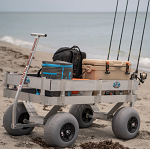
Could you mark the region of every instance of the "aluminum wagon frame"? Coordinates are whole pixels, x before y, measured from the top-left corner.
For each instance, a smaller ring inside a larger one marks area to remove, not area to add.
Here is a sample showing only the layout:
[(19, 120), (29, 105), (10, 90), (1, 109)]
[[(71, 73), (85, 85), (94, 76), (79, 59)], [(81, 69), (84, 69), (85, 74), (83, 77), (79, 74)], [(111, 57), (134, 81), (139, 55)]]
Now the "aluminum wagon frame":
[[(44, 77), (40, 78), (35, 76), (37, 74), (27, 74), (26, 80), (20, 93), (19, 94), (18, 99), (23, 101), (23, 104), (19, 106), (24, 106), (26, 111), (29, 116), (22, 117), (22, 121), (18, 121), (17, 110), (19, 102), (14, 100), (13, 107), (11, 113), (9, 113), (11, 116), (10, 124), (5, 128), (8, 133), (14, 135), (22, 135), (22, 133), (23, 132), (16, 133), (14, 132), (18, 130), (22, 130), (26, 133), (23, 134), (28, 134), (32, 131), (35, 126), (40, 126), (45, 125), (44, 131), (44, 135), (47, 142), (48, 143), (53, 146), (65, 147), (73, 144), (76, 139), (78, 135), (79, 127), (89, 127), (92, 123), (94, 118), (99, 119), (107, 120), (112, 119), (112, 128), (114, 133), (118, 138), (125, 139), (130, 139), (134, 137), (138, 132), (140, 125), (140, 119), (138, 114), (133, 107), (136, 100), (137, 96), (135, 92), (138, 88), (139, 81), (135, 79), (131, 80), (62, 80), (48, 79)], [(15, 98), (16, 93), (18, 85), (20, 81), (22, 74), (11, 73), (7, 72), (4, 76), (4, 82), (5, 86), (3, 94), (4, 97)], [(37, 112), (32, 103), (36, 103), (54, 107), (44, 117), (37, 114)], [(101, 103), (116, 103), (114, 107), (107, 113), (100, 111), (97, 105)], [(60, 91), (61, 93), (59, 97), (49, 97), (45, 95), (45, 90), (50, 91)], [(58, 112), (59, 108), (66, 105), (72, 105), (68, 113)], [(117, 91), (120, 93), (117, 95), (103, 95), (101, 91), (107, 91)], [(78, 91), (82, 93), (75, 96), (73, 94), (70, 96), (65, 96), (65, 91)], [(118, 88), (114, 88), (114, 83), (118, 82), (121, 84)], [(129, 107), (119, 108), (125, 103), (129, 103)], [(36, 95), (36, 89), (39, 89), (41, 91), (40, 95)], [(129, 93), (125, 95), (120, 95), (122, 91), (126, 91)], [(92, 91), (97, 91), (97, 95), (92, 95)], [(11, 131), (7, 130), (7, 127), (10, 127)], [(30, 128), (33, 128), (28, 131), (26, 131)], [(56, 125), (52, 124), (55, 123)]]

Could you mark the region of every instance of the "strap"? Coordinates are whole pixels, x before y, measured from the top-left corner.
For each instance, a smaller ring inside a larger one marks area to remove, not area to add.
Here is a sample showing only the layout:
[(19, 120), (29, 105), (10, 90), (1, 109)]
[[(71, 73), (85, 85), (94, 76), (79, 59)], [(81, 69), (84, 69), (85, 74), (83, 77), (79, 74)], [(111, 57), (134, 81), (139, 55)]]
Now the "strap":
[(81, 57), (82, 60), (82, 53), (79, 47), (75, 45), (69, 49), (71, 50), (75, 50), (76, 49), (77, 51), (77, 48), (80, 53)]
[(41, 77), (40, 71), (41, 73), (42, 68), (38, 71), (37, 76), (37, 77)]
[(70, 48), (70, 50), (73, 49), (78, 49), (78, 50), (81, 54), (81, 51), (79, 47), (75, 45), (74, 46)]
[[(72, 64), (73, 62), (73, 69), (74, 77), (75, 77), (79, 78), (79, 74), (80, 76), (79, 72), (80, 60), (82, 62), (82, 53), (79, 47), (77, 46), (73, 46), (70, 51), (72, 51), (73, 56), (72, 60), (73, 58)], [(76, 49), (78, 52), (75, 52)], [(81, 70), (82, 68), (82, 64), (81, 65)]]
[(77, 64), (78, 64), (77, 57), (77, 53), (72, 50), (71, 53), (72, 51), (72, 58), (73, 68), (73, 72), (76, 76)]

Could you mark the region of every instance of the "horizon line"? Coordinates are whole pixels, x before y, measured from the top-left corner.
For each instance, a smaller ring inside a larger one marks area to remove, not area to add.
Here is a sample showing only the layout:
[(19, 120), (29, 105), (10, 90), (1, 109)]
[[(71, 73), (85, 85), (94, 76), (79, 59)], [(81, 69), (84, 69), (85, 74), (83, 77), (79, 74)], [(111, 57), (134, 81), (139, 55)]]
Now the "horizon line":
[[(80, 12), (72, 11), (65, 11), (67, 12), (63, 11), (0, 11), (1, 14), (1, 12), (5, 12), (8, 13), (6, 12), (11, 13), (18, 13), (16, 12), (20, 13), (18, 12), (27, 13), (114, 13), (114, 11), (88, 11), (90, 12), (87, 11), (83, 12), (85, 11)], [(130, 12), (135, 13), (135, 11), (127, 11)], [(121, 12), (121, 13), (125, 11), (119, 11), (117, 12)], [(138, 11), (141, 12), (146, 12), (144, 11)], [(148, 13), (150, 13), (149, 11)]]

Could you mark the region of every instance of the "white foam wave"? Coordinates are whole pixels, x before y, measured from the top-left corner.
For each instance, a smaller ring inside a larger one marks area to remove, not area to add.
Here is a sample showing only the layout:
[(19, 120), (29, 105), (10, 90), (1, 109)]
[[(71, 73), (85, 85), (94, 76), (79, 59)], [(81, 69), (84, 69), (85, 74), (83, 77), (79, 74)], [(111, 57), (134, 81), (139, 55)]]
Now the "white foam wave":
[(140, 59), (140, 63), (148, 67), (150, 67), (150, 58), (146, 57), (145, 58), (141, 57)]
[(0, 40), (6, 42), (19, 46), (27, 47), (31, 47), (33, 43), (25, 41), (18, 39), (16, 39), (10, 36), (5, 36), (1, 38), (0, 39)]
[[(0, 37), (0, 41), (2, 41), (13, 44), (17, 46), (26, 47), (24, 48), (29, 48), (29, 49), (33, 46), (33, 42), (30, 42), (19, 39), (16, 39), (10, 36), (5, 36), (1, 38)], [(40, 51), (54, 53), (56, 49), (43, 45), (38, 44), (37, 50)]]
[[(141, 57), (140, 59), (139, 66), (139, 70), (149, 71), (150, 73), (150, 58), (146, 57)], [(87, 58), (90, 59), (97, 59), (106, 60), (107, 57), (103, 55), (99, 55), (88, 53), (87, 54)], [(132, 59), (130, 59), (132, 66), (133, 69), (135, 69), (137, 65), (137, 57), (132, 57)], [(120, 60), (127, 61), (125, 60), (127, 59), (123, 58)], [(112, 60), (115, 60), (114, 56), (113, 59), (111, 56)]]
[[(150, 58), (146, 57), (141, 57), (140, 59), (140, 63), (139, 61), (140, 65), (142, 65), (146, 67), (150, 67)], [(97, 55), (89, 53), (88, 52), (87, 58), (92, 59), (99, 59), (106, 60), (107, 57), (103, 55)], [(136, 64), (137, 62), (137, 58), (133, 59), (132, 58), (131, 62)], [(127, 60), (123, 59), (121, 59), (125, 61)], [(115, 58), (114, 59), (115, 61)]]
[(89, 53), (87, 53), (87, 59), (97, 59), (106, 60), (106, 56), (102, 55), (98, 55)]

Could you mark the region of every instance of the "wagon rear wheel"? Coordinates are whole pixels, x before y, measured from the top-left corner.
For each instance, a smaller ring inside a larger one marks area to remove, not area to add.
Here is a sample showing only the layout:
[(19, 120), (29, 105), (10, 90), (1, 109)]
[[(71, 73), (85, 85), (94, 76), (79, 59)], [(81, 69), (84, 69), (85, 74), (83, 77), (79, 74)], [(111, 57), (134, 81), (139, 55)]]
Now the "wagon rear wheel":
[(140, 118), (138, 112), (134, 109), (130, 107), (125, 107), (120, 109), (119, 109), (115, 114), (112, 121), (112, 129), (114, 133), (116, 136), (117, 137), (121, 139), (126, 139), (126, 140), (134, 138), (137, 134), (139, 130), (140, 126)]
[(93, 118), (88, 117), (91, 115), (93, 115), (93, 111), (90, 105), (86, 104), (80, 104), (82, 105), (77, 104), (76, 105), (72, 105), (69, 111), (69, 113), (73, 115), (77, 120), (79, 124), (80, 129), (81, 128), (85, 128), (89, 127), (92, 123), (93, 122)]

